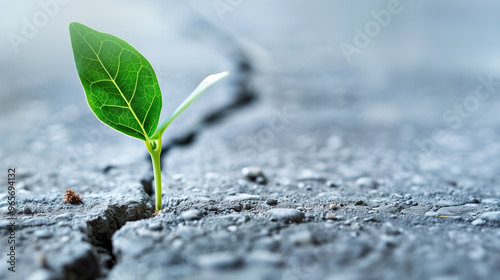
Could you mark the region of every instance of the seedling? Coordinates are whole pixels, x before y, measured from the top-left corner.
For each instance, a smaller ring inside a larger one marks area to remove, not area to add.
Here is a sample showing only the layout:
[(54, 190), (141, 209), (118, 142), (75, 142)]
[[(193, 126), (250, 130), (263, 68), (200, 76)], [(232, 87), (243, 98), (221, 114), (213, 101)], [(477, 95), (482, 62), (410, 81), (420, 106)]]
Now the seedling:
[(161, 173), (160, 158), (162, 147), (161, 137), (165, 130), (175, 118), (209, 87), (224, 77), (228, 75), (228, 71), (206, 77), (178, 108), (158, 127), (159, 119), (162, 106), (162, 97), (156, 75), (152, 67), (146, 58), (127, 42), (115, 36), (92, 29), (80, 23), (72, 22), (69, 27), (76, 68), (90, 107), (99, 120), (114, 129), (127, 135), (144, 141), (152, 160), (155, 185), (156, 211), (161, 210), (162, 206)]

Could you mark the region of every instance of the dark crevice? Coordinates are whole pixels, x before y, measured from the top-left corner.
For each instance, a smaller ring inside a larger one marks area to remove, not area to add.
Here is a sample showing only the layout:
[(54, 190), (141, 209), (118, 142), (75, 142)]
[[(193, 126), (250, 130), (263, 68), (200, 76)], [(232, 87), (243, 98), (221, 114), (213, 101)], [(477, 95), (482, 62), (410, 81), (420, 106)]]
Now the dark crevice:
[(117, 231), (128, 222), (140, 220), (150, 216), (146, 214), (153, 211), (152, 207), (145, 200), (141, 203), (132, 206), (128, 205), (111, 205), (110, 208), (104, 211), (104, 216), (99, 216), (94, 219), (87, 221), (86, 235), (90, 238), (91, 243), (96, 249), (97, 254), (95, 262), (100, 262), (100, 271), (96, 272), (102, 276), (106, 276), (116, 263), (116, 258), (113, 253), (113, 248), (112, 237), (115, 233)]

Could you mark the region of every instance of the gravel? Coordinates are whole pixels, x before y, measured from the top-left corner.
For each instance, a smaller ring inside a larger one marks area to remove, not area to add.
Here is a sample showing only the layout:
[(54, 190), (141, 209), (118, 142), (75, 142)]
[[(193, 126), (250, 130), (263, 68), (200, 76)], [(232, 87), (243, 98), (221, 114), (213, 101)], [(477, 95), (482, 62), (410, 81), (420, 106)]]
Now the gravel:
[[(36, 66), (31, 50), (51, 48), (56, 53), (66, 53), (68, 46), (48, 38), (50, 32), (40, 32), (29, 46), (19, 45), (23, 55), (4, 55), (9, 71), (3, 78), (0, 130), (8, 131), (9, 137), (0, 137), (0, 159), (18, 169), (16, 249), (18, 272), (9, 273), (7, 261), (0, 262), (0, 279), (123, 279), (331, 279), (494, 279), (500, 274), (499, 259), (500, 192), (496, 180), (500, 170), (500, 136), (495, 117), (500, 100), (493, 94), (466, 118), (454, 113), (454, 105), (469, 102), (479, 84), (476, 71), (446, 71), (458, 61), (447, 58), (438, 72), (423, 62), (417, 70), (403, 62), (391, 73), (391, 56), (376, 55), (400, 31), (393, 29), (376, 39), (378, 47), (371, 46), (353, 55), (353, 63), (347, 64), (338, 49), (340, 34), (362, 23), (355, 17), (338, 17), (348, 11), (335, 4), (306, 5), (300, 1), (279, 1), (273, 4), (258, 0), (226, 11), (222, 22), (211, 2), (131, 4), (114, 3), (102, 5), (101, 9), (127, 16), (127, 11), (162, 11), (158, 42), (143, 44), (162, 84), (168, 85), (164, 111), (171, 113), (186, 96), (182, 93), (199, 83), (199, 78), (218, 69), (229, 70), (232, 74), (193, 103), (185, 117), (179, 117), (163, 137), (163, 209), (155, 218), (151, 163), (142, 143), (99, 124), (85, 104), (82, 90), (75, 81), (74, 65), (54, 60), (56, 67)], [(432, 27), (455, 19), (463, 4), (451, 9), (444, 4), (419, 2), (403, 7), (416, 15), (432, 9), (451, 13), (427, 16), (424, 22)], [(7, 195), (0, 194), (0, 235), (9, 235)], [(77, 190), (84, 202), (78, 205), (64, 204), (61, 197), (68, 188)], [(140, 34), (116, 23), (114, 27), (131, 41), (145, 42)], [(92, 7), (80, 2), (65, 12), (67, 17), (78, 17), (75, 11), (91, 11)], [(483, 30), (471, 22), (473, 28), (455, 29), (467, 34), (450, 34), (454, 38), (467, 38), (468, 30)], [(431, 139), (437, 128), (446, 130), (446, 135), (438, 141)], [(53, 20), (50, 29), (65, 30), (64, 21)], [(407, 26), (411, 17), (392, 17), (400, 26)], [(449, 109), (456, 122), (442, 120)], [(8, 242), (2, 242), (1, 254), (8, 252)], [(18, 79), (16, 72), (34, 79)], [(108, 19), (99, 22), (104, 32)], [(35, 69), (47, 69), (41, 77)], [(355, 10), (359, 4), (344, 4)]]
[(302, 222), (305, 217), (304, 213), (298, 210), (294, 209), (285, 209), (278, 208), (274, 209), (271, 209), (266, 212), (266, 216), (268, 216), (270, 220), (274, 221), (291, 222)]

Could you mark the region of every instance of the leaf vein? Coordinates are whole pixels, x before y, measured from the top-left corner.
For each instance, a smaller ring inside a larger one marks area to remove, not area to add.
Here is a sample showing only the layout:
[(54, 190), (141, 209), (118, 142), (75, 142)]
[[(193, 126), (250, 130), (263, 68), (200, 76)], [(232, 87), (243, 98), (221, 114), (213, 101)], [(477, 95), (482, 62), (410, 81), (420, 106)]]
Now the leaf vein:
[[(78, 31), (80, 35), (92, 51), (96, 57), (107, 74), (110, 78), (116, 87), (127, 104), (129, 109), (140, 126), (142, 130), (142, 132), (145, 138), (148, 139), (148, 135), (145, 130), (142, 123), (139, 120), (137, 116), (130, 105), (130, 104), (125, 97), (119, 86), (116, 83), (116, 82), (111, 76), (109, 72), (102, 62), (102, 61), (99, 57), (99, 56), (94, 49), (83, 35)], [(131, 127), (127, 126), (129, 128), (137, 131), (137, 130)], [(118, 125), (122, 125), (121, 124), (114, 122), (112, 122)], [(101, 41), (101, 47), (103, 42), (104, 41)], [(122, 49), (123, 51), (123, 47), (120, 46)], [(142, 63), (141, 66), (142, 68)], [(135, 95), (135, 90), (134, 93)]]

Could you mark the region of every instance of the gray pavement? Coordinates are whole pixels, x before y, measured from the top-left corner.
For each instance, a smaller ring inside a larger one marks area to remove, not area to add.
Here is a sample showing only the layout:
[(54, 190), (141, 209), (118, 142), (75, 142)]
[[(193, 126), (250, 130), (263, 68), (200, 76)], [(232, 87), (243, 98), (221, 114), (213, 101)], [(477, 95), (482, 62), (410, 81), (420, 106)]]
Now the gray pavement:
[[(0, 219), (1, 247), (0, 279), (411, 279), (496, 279), (500, 273), (500, 160), (499, 124), (495, 114), (500, 103), (499, 67), (494, 65), (498, 39), (491, 35), (499, 21), (492, 12), (497, 4), (481, 6), (460, 1), (453, 5), (401, 0), (398, 13), (393, 1), (375, 1), (363, 4), (329, 1), (307, 3), (300, 1), (188, 1), (184, 3), (152, 1), (147, 4), (108, 2), (96, 9), (97, 2), (60, 4), (48, 23), (16, 51), (9, 39), (2, 41), (0, 113), (0, 158), (3, 170), (16, 167), (16, 272), (10, 272), (7, 261), (9, 228), (8, 192), (0, 193)], [(181, 102), (206, 74), (229, 70), (232, 74), (201, 97), (167, 129), (163, 141), (163, 210), (153, 218), (152, 167), (143, 143), (120, 134), (99, 123), (88, 108), (72, 62), (67, 25), (73, 19), (124, 38), (142, 52), (157, 71), (163, 94), (163, 118)], [(356, 27), (363, 28), (386, 10), (392, 13), (390, 21), (362, 49), (348, 58), (342, 52), (341, 43), (355, 44)], [(44, 10), (41, 5), (13, 4), (1, 33), (19, 32), (24, 18)], [(70, 187), (84, 198), (80, 204), (64, 204), (63, 193)], [(145, 19), (124, 21), (123, 17)]]

